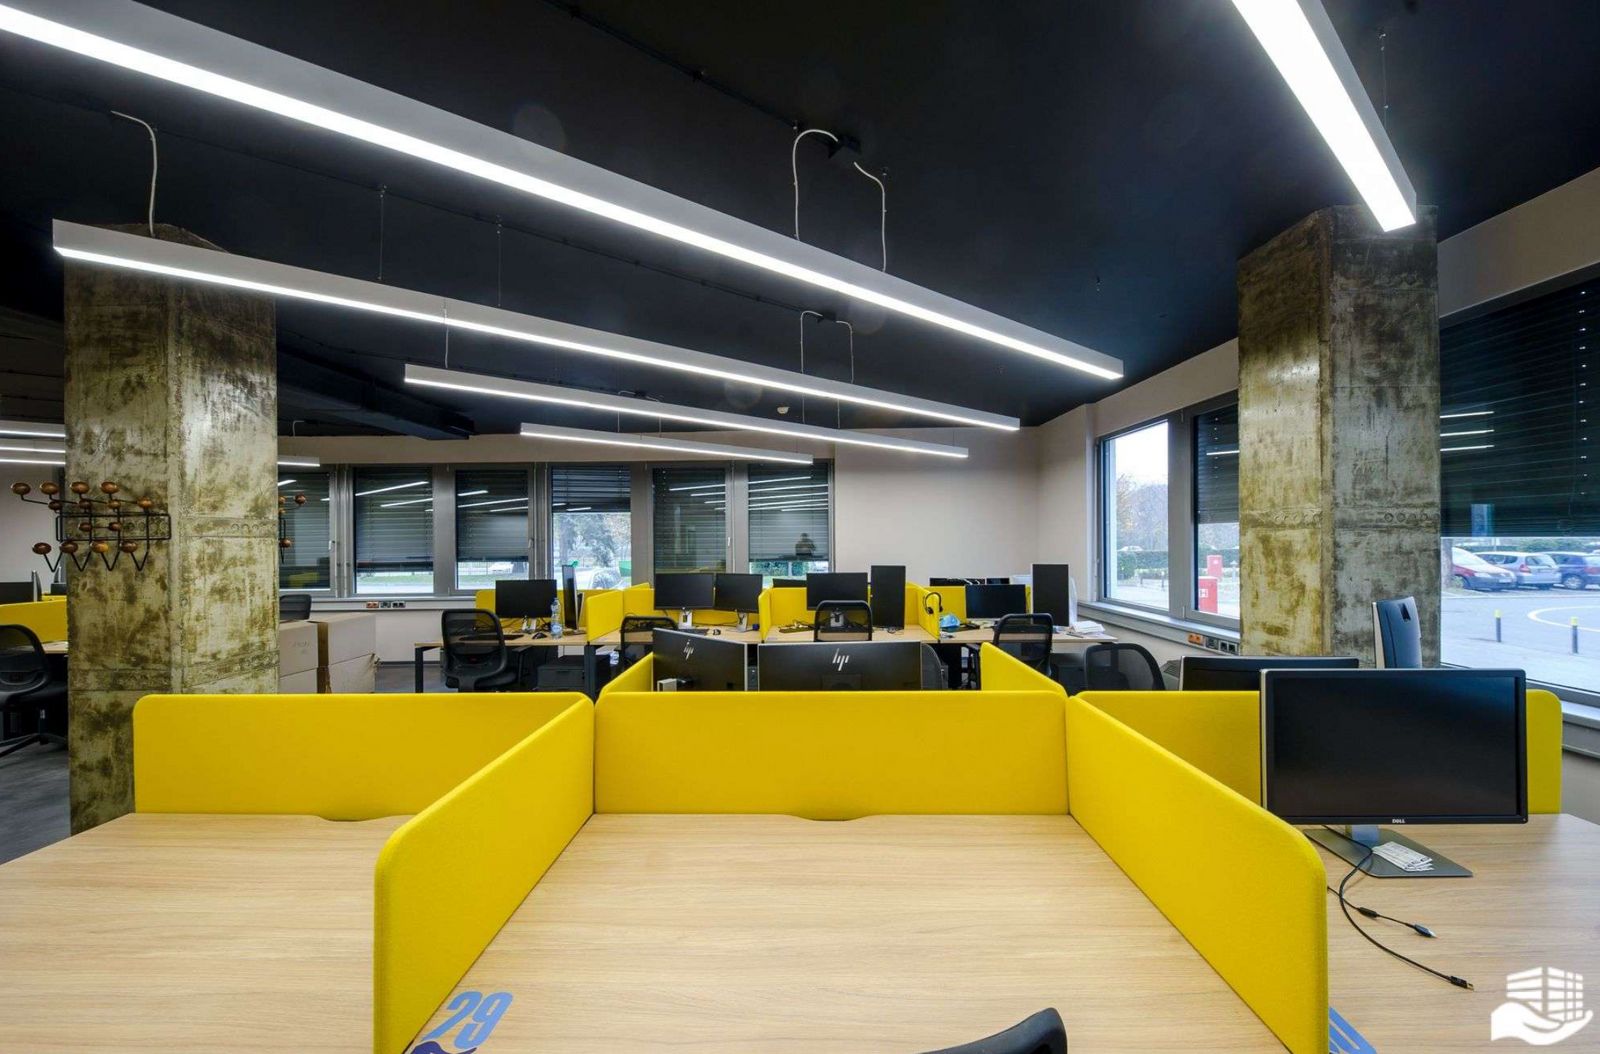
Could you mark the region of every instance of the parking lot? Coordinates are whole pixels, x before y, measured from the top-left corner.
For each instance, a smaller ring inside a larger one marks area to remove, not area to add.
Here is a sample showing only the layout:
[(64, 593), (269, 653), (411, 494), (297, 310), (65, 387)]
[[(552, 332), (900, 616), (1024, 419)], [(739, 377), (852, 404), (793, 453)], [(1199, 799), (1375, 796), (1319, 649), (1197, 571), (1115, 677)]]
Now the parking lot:
[[(1557, 588), (1548, 591), (1525, 589), (1495, 593), (1482, 593), (1446, 590), (1442, 605), (1442, 659), (1445, 663), (1478, 666), (1499, 664), (1526, 669), (1532, 679), (1600, 692), (1600, 590), (1572, 591)], [(1578, 619), (1578, 654), (1572, 654), (1572, 618)], [(1501, 613), (1501, 641), (1496, 642), (1494, 612)]]

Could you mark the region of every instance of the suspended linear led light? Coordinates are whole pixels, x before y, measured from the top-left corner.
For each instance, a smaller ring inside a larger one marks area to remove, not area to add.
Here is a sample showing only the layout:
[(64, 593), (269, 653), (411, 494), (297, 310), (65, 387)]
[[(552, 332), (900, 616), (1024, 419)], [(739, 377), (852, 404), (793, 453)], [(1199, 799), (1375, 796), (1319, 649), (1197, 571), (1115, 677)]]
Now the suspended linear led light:
[(13, 0), (0, 7), (0, 28), (27, 38), (427, 161), (630, 227), (1006, 348), (1106, 379), (1120, 379), (1123, 367), (1119, 360), (649, 186), (512, 135), (194, 23), (124, 0)]
[(355, 492), (354, 497), (368, 496), (425, 485), (430, 481), (424, 480), (415, 481), (376, 488), (359, 492)]
[(307, 468), (314, 468), (322, 466), (319, 458), (307, 456), (279, 456), (276, 463), (280, 467)]
[(1390, 231), (1416, 223), (1416, 194), (1378, 116), (1320, 0), (1233, 0), (1234, 4), (1358, 190), (1383, 230)]
[(404, 376), (407, 383), (451, 390), (658, 419), (843, 444), (955, 458), (966, 458), (965, 448), (768, 419), (530, 382), (408, 364)]
[(44, 423), (14, 420), (0, 420), (0, 436), (11, 436), (32, 437), (61, 440), (65, 438), (65, 429), (63, 424)]
[(53, 244), (62, 257), (359, 310), (501, 337), (574, 352), (930, 418), (947, 423), (1014, 431), (1021, 426), (1018, 419), (802, 374), (472, 303), (267, 261), (56, 220)]
[(524, 437), (590, 444), (630, 447), (643, 449), (754, 461), (799, 464), (812, 464), (814, 459), (808, 454), (750, 448), (625, 433), (612, 433), (592, 430), (524, 423), (520, 431)]
[(57, 455), (65, 457), (65, 449), (46, 443), (37, 443), (21, 440), (14, 440), (0, 439), (0, 452), (18, 453), (23, 452), (44, 455)]

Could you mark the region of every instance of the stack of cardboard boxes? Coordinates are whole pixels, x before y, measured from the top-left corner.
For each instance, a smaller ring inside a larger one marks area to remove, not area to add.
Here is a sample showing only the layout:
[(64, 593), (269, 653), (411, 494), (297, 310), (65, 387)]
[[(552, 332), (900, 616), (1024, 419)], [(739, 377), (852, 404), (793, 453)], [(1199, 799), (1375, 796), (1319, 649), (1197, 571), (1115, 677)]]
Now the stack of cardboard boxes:
[(318, 635), (316, 625), (308, 621), (292, 621), (279, 623), (280, 693), (314, 693), (318, 691)]
[(326, 693), (369, 693), (375, 691), (376, 651), (376, 616), (363, 612), (326, 613), (313, 620), (317, 639), (317, 671), (318, 691)]

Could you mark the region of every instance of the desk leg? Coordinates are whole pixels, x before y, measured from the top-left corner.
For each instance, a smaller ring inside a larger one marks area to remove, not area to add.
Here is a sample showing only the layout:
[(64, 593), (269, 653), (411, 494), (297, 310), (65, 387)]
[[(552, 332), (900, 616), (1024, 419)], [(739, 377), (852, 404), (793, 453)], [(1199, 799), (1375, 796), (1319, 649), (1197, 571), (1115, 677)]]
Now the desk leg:
[(424, 655), (430, 649), (418, 646), (414, 650), (414, 693), (421, 694), (425, 691), (424, 678)]

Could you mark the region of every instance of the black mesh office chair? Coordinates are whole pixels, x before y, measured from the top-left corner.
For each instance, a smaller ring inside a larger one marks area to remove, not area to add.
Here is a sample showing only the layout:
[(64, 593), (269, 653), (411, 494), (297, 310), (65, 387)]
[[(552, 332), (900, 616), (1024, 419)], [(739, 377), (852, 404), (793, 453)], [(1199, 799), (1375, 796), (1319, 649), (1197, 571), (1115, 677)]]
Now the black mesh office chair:
[(280, 594), (279, 611), (279, 622), (309, 620), (311, 611), (311, 596), (307, 594)]
[(1010, 1029), (971, 1043), (930, 1052), (928, 1054), (1067, 1054), (1068, 1042), (1063, 1020), (1054, 1008), (1048, 1008), (1033, 1015)]
[(949, 671), (932, 645), (924, 643), (921, 647), (921, 664), (922, 668), (921, 687), (925, 690), (944, 690), (950, 687), (948, 681)]
[(27, 712), (34, 714), (36, 723), (33, 731), (0, 739), (0, 758), (35, 744), (66, 746), (64, 738), (47, 730), (50, 709), (62, 707), (65, 700), (63, 685), (52, 680), (48, 662), (39, 639), (29, 628), (18, 625), (0, 625), (0, 737), (5, 737), (15, 715)]
[(994, 626), (993, 644), (1032, 668), (1054, 679), (1057, 673), (1051, 659), (1053, 627), (1051, 614), (1013, 614), (1002, 617)]
[(659, 629), (672, 630), (677, 628), (676, 622), (669, 617), (629, 615), (623, 618), (619, 634), (620, 642), (618, 672), (626, 669), (651, 651), (654, 632)]
[(1166, 685), (1154, 656), (1141, 646), (1133, 643), (1117, 642), (1091, 645), (1084, 653), (1084, 667), (1083, 674), (1086, 690), (1115, 690), (1138, 691), (1165, 690)]
[(523, 676), (520, 656), (514, 659), (506, 643), (501, 623), (493, 612), (482, 610), (448, 610), (441, 615), (443, 672), (447, 686), (463, 691), (488, 691), (516, 687)]
[(872, 640), (873, 625), (870, 606), (866, 601), (852, 600), (822, 601), (814, 613), (814, 641), (843, 642)]

